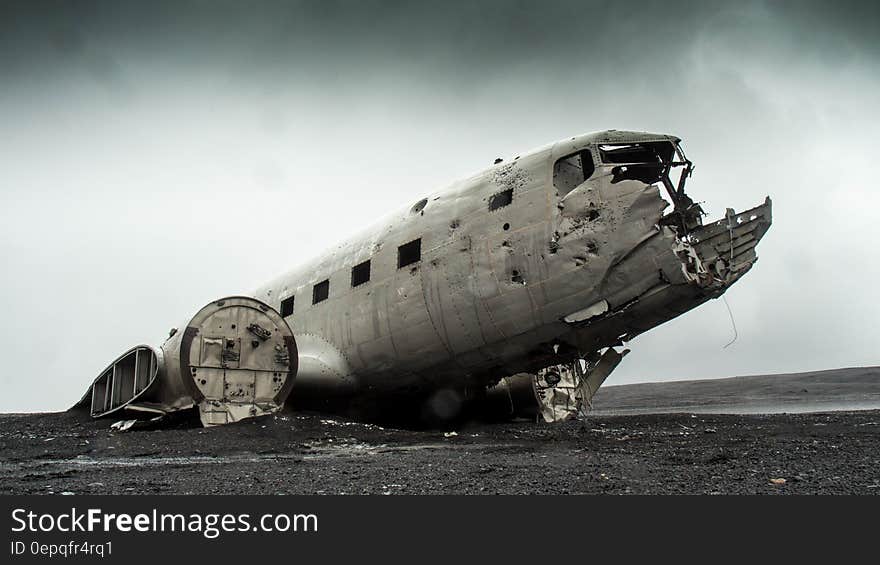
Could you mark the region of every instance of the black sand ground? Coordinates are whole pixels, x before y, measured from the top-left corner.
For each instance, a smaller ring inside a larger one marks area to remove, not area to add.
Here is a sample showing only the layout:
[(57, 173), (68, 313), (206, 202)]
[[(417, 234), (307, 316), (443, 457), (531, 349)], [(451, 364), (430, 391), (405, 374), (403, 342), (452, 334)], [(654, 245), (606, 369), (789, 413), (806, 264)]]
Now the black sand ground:
[[(393, 494), (639, 493), (880, 494), (880, 411), (764, 415), (674, 414), (595, 416), (588, 421), (551, 424), (528, 422), (467, 425), (453, 433), (385, 429), (322, 415), (287, 413), (209, 429), (181, 424), (169, 429), (116, 432), (109, 430), (110, 420), (93, 421), (76, 413), (0, 416), (0, 494), (192, 493), (384, 493)], [(808, 377), (797, 385), (809, 390)], [(773, 395), (768, 392), (759, 400), (766, 403)]]

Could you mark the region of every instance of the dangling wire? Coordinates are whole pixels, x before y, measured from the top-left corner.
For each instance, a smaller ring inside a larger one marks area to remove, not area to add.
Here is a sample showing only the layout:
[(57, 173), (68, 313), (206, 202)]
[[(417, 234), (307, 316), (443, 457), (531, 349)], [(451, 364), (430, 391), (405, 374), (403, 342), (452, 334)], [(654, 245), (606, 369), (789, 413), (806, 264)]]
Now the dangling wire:
[(732, 312), (724, 294), (722, 296), (723, 301), (727, 309), (734, 332), (734, 337), (730, 342), (723, 346), (723, 349), (725, 349), (736, 341), (738, 337), (738, 333)]

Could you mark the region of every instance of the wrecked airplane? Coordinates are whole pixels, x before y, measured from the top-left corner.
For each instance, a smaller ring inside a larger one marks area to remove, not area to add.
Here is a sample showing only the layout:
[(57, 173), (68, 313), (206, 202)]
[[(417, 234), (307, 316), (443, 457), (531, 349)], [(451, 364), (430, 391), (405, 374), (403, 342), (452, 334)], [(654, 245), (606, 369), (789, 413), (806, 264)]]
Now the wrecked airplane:
[(634, 337), (724, 293), (757, 262), (755, 247), (771, 224), (771, 200), (739, 214), (730, 209), (718, 221), (703, 223), (704, 211), (684, 191), (694, 167), (682, 151), (679, 138), (668, 135), (610, 130), (566, 139), (493, 166), (442, 191), (426, 196), (348, 241), (263, 286), (248, 297), (228, 297), (212, 302), (172, 333), (160, 347), (138, 346), (123, 354), (98, 375), (79, 404), (90, 407), (92, 417), (138, 413), (156, 416), (196, 408), (204, 425), (216, 425), (277, 411), (287, 404), (314, 408), (381, 404), (383, 399), (405, 399), (434, 418), (451, 419), (468, 409), (504, 417), (527, 416), (552, 421), (587, 413), (594, 394), (628, 351), (622, 346)]

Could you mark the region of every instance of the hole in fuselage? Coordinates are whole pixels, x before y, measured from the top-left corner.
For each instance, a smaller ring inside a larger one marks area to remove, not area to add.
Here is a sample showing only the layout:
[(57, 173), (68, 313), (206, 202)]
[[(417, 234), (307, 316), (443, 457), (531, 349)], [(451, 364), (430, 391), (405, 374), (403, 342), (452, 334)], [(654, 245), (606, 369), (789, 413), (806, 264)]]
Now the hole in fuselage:
[(415, 214), (420, 212), (424, 209), (428, 202), (427, 198), (421, 200), (412, 206), (411, 211), (411, 213)]
[(513, 189), (508, 189), (492, 196), (489, 200), (488, 206), (489, 212), (511, 204), (513, 197)]

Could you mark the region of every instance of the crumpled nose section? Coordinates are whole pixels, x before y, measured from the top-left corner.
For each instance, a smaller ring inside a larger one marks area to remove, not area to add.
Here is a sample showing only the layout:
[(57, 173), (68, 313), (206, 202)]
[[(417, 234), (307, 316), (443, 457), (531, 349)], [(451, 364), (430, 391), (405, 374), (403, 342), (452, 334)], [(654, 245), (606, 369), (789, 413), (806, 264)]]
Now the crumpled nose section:
[(688, 259), (688, 269), (693, 268), (692, 274), (700, 273), (700, 286), (730, 285), (748, 271), (757, 261), (756, 247), (769, 228), (772, 222), (772, 202), (768, 195), (762, 205), (737, 214), (733, 209), (727, 208), (725, 218), (693, 230), (687, 240), (697, 256)]

